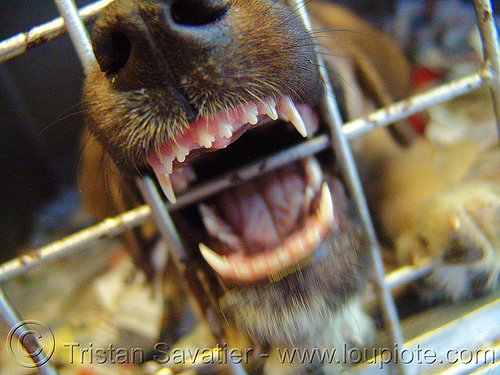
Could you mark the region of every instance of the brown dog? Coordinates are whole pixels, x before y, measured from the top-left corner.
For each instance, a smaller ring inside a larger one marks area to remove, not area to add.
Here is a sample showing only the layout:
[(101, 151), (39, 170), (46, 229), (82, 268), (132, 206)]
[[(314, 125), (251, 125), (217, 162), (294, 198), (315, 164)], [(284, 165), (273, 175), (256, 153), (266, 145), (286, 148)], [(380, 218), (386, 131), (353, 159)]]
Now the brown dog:
[[(286, 147), (326, 130), (317, 113), (317, 106), (322, 95), (313, 37), (301, 24), (295, 10), (273, 0), (116, 0), (107, 8), (94, 27), (92, 42), (99, 65), (88, 76), (85, 93), (90, 138), (83, 164), (83, 187), (90, 206), (97, 207), (96, 215), (99, 219), (139, 203), (130, 175), (155, 173), (167, 199), (175, 203), (176, 195), (196, 184)], [(212, 197), (197, 206), (184, 208), (174, 217), (193, 256), (201, 255), (219, 277), (225, 291), (219, 302), (228, 323), (240, 338), (249, 337), (253, 343), (270, 348), (270, 358), (263, 369), (266, 374), (296, 374), (322, 367), (325, 373), (338, 373), (339, 363), (279, 363), (278, 348), (339, 348), (343, 345), (368, 345), (374, 332), (371, 321), (363, 312), (356, 298), (364, 279), (360, 259), (362, 240), (352, 218), (347, 215), (347, 201), (329, 155), (318, 155), (265, 174)], [(409, 94), (408, 68), (403, 57), (391, 41), (345, 10), (326, 3), (314, 2), (307, 5), (313, 17), (317, 39), (325, 49), (325, 56), (346, 120), (358, 117), (371, 109), (405, 97)], [(384, 132), (377, 132), (363, 145), (363, 168), (373, 171), (385, 169), (379, 163), (404, 158), (405, 152)], [(130, 236), (131, 247), (138, 250), (155, 235), (146, 229)], [(393, 196), (385, 193), (379, 213), (392, 204)], [(389, 222), (385, 215), (379, 215), (382, 226)], [(110, 205), (101, 204), (106, 196), (112, 200)]]

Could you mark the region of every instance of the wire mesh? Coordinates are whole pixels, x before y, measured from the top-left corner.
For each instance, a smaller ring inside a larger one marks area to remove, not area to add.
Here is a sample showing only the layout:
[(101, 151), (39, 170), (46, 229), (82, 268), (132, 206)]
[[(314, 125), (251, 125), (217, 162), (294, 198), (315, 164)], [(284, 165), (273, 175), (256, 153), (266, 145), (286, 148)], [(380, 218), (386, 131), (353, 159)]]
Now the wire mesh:
[[(500, 116), (500, 57), (497, 32), (493, 18), (493, 12), (490, 1), (474, 0), (484, 54), (484, 65), (477, 73), (451, 82), (414, 96), (372, 113), (362, 118), (343, 124), (323, 65), (321, 71), (325, 85), (325, 94), (322, 107), (323, 115), (331, 129), (330, 136), (321, 136), (236, 171), (242, 180), (250, 179), (265, 170), (271, 170), (295, 160), (320, 152), (332, 146), (344, 172), (370, 243), (371, 256), (376, 274), (377, 288), (385, 311), (386, 323), (396, 345), (411, 347), (417, 343), (404, 341), (391, 290), (427, 275), (432, 269), (432, 264), (420, 268), (404, 267), (390, 274), (385, 273), (378, 242), (348, 141), (375, 128), (387, 125), (437, 104), (454, 98), (486, 85), (490, 87), (498, 127)], [(148, 205), (142, 206), (61, 240), (22, 257), (15, 259), (0, 266), (0, 281), (5, 281), (26, 271), (33, 266), (49, 262), (70, 253), (103, 236), (115, 236), (148, 220), (153, 219), (178, 260), (186, 259), (186, 253), (168, 213), (204, 198), (231, 185), (231, 178), (222, 176), (218, 181), (208, 183), (179, 197), (177, 205), (164, 203), (151, 180), (147, 178), (138, 181), (138, 185)], [(5, 61), (34, 47), (68, 32), (86, 73), (96, 61), (83, 22), (93, 20), (111, 0), (99, 1), (78, 10), (72, 0), (55, 0), (62, 17), (0, 42), (0, 61)], [(11, 327), (23, 321), (0, 287), (0, 312), (4, 321)], [(444, 374), (457, 374), (488, 371), (495, 371), (498, 367), (494, 358), (482, 370), (477, 366), (455, 366), (445, 370)], [(468, 317), (469, 321), (485, 321), (495, 316), (499, 306), (497, 301)], [(21, 342), (29, 353), (35, 353), (32, 360), (36, 363), (43, 350), (35, 339)], [(297, 8), (306, 27), (311, 28), (303, 0), (290, 0), (289, 4)], [(37, 368), (41, 374), (58, 374), (48, 360)], [(230, 369), (235, 374), (245, 374), (243, 368), (233, 363)], [(452, 332), (458, 328), (458, 322), (441, 329)], [(399, 368), (401, 374), (413, 373), (402, 364)], [(499, 338), (495, 330), (488, 339)], [(465, 317), (459, 324), (471, 324)], [(169, 369), (161, 369), (157, 374), (163, 374)]]

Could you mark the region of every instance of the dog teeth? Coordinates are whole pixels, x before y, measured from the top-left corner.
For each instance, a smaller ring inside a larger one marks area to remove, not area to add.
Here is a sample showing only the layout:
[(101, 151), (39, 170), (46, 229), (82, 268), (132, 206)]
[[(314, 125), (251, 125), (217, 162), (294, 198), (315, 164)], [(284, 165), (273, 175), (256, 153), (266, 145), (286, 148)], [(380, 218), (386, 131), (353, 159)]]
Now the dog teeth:
[(278, 247), (275, 251), (276, 256), (280, 264), (284, 265), (288, 265), (291, 261), (291, 258), (290, 254), (287, 250), (282, 247)]
[(173, 150), (177, 160), (181, 163), (185, 161), (186, 157), (189, 153), (189, 149), (185, 147), (181, 146), (177, 146), (177, 148)]
[(243, 251), (243, 247), (241, 241), (238, 236), (231, 232), (231, 228), (221, 219), (219, 217), (213, 208), (205, 204), (201, 203), (199, 206), (199, 210), (205, 227), (208, 233), (212, 236), (216, 238), (223, 243), (227, 245), (233, 250), (240, 252)]
[(233, 134), (233, 128), (230, 124), (220, 123), (218, 126), (218, 133), (221, 138), (231, 138)]
[(243, 280), (249, 280), (251, 277), (251, 272), (249, 267), (248, 264), (244, 263), (239, 263), (241, 264), (237, 264), (234, 268), (234, 271), (238, 279)]
[(171, 180), (170, 175), (168, 172), (164, 173), (159, 172), (161, 173), (157, 173), (156, 172), (157, 178), (164, 193), (167, 198), (172, 204), (176, 204), (176, 199)]
[(253, 125), (257, 124), (258, 120), (258, 111), (255, 105), (248, 105), (244, 107), (243, 108), (243, 114), (240, 120), (244, 123), (248, 123)]
[(304, 166), (307, 184), (309, 186), (312, 188), (314, 192), (318, 192), (321, 187), (323, 180), (323, 174), (319, 163), (315, 157), (309, 155), (304, 162)]
[(321, 241), (321, 235), (320, 230), (318, 226), (310, 226), (307, 230), (305, 234), (305, 238), (308, 244), (319, 244)]
[(216, 237), (220, 228), (217, 222), (217, 218), (212, 208), (211, 208), (205, 204), (201, 203), (199, 206), (199, 210), (205, 227), (210, 235)]
[(267, 273), (268, 269), (268, 266), (265, 258), (261, 256), (258, 256), (251, 260), (251, 264), (256, 274), (259, 275)]
[(173, 163), (174, 157), (165, 157), (159, 156), (159, 159), (164, 168), (166, 173), (170, 175), (173, 171)]
[(280, 100), (278, 104), (278, 109), (280, 110), (281, 114), (288, 118), (288, 120), (305, 139), (307, 136), (307, 130), (304, 122), (294, 103), (289, 97), (286, 96)]
[(324, 181), (321, 188), (321, 193), (319, 206), (318, 215), (323, 224), (327, 226), (331, 226), (335, 220), (335, 216), (332, 196), (328, 184)]
[(226, 256), (221, 256), (204, 244), (200, 242), (199, 247), (201, 253), (203, 257), (212, 268), (213, 269), (222, 276), (228, 275), (230, 272), (230, 266)]
[(276, 109), (276, 104), (274, 100), (275, 99), (270, 98), (267, 102), (263, 102), (262, 105), (263, 105), (264, 113), (265, 114), (273, 120), (275, 121), (279, 118), (278, 113)]
[(215, 140), (215, 137), (203, 129), (201, 129), (198, 134), (200, 147), (201, 146), (207, 149), (211, 148), (212, 145)]

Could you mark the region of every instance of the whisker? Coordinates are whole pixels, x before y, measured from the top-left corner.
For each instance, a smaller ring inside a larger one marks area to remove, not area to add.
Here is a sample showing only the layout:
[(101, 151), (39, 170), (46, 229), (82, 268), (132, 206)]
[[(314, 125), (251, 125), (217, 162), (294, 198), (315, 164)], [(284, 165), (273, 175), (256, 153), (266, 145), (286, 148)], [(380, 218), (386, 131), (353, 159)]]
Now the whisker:
[[(66, 114), (63, 116), (55, 120), (51, 123), (39, 131), (38, 135), (40, 136), (44, 134), (50, 129), (58, 125), (62, 122), (71, 118), (74, 117), (81, 115), (85, 113), (85, 109), (81, 109), (81, 110)], [(83, 101), (72, 106), (65, 111), (66, 112), (70, 111), (79, 106), (83, 104)]]

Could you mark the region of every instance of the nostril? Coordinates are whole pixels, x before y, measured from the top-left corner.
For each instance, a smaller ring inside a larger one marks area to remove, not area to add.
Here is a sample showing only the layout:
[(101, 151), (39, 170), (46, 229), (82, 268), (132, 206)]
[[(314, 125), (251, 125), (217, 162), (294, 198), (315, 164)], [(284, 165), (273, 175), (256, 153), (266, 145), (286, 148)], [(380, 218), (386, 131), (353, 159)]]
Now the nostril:
[(117, 73), (125, 65), (129, 58), (131, 51), (131, 43), (127, 36), (120, 32), (116, 31), (108, 31), (110, 32), (103, 33), (92, 39), (93, 48), (96, 58), (102, 72), (104, 72), (109, 75)]
[(176, 0), (171, 7), (171, 15), (174, 22), (179, 25), (186, 26), (205, 26), (216, 22), (222, 18), (227, 11), (229, 5), (227, 0)]

